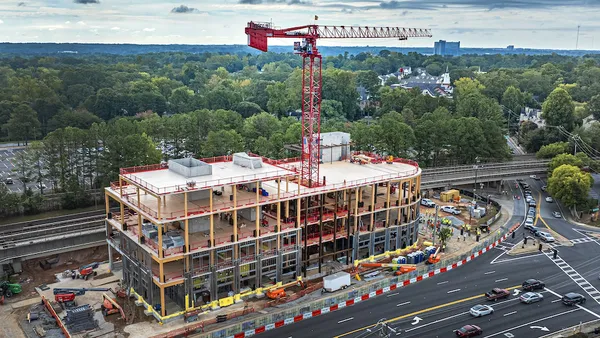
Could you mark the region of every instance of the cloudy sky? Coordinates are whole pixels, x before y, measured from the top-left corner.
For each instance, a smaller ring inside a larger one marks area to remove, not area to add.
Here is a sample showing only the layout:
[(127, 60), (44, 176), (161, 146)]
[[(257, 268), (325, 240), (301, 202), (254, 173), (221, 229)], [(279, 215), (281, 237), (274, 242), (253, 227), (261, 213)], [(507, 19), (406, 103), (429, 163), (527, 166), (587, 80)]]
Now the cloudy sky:
[[(244, 27), (248, 21), (271, 21), (277, 26), (286, 27), (313, 23), (314, 15), (319, 15), (318, 25), (357, 25), (432, 28), (434, 39), (416, 39), (403, 42), (392, 40), (337, 40), (321, 41), (324, 45), (432, 46), (434, 40), (442, 39), (461, 42), (462, 47), (504, 47), (512, 43), (517, 47), (574, 49), (578, 24), (581, 28), (579, 40), (579, 49), (600, 49), (600, 0), (510, 0), (498, 1), (476, 0), (197, 0), (175, 1), (149, 0), (0, 0), (0, 42), (76, 42), (162, 44), (245, 44)], [(276, 40), (272, 44), (292, 44), (292, 41)]]

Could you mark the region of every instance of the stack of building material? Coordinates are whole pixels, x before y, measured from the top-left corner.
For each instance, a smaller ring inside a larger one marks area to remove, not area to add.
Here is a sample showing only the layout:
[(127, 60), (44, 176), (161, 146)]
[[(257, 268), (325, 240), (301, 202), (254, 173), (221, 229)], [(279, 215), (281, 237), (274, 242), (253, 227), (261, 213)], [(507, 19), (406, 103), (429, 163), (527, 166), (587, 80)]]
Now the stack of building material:
[(70, 310), (68, 310), (64, 321), (69, 331), (72, 333), (90, 330), (97, 328), (98, 325), (96, 320), (94, 318), (94, 312), (92, 307), (88, 304), (86, 304)]

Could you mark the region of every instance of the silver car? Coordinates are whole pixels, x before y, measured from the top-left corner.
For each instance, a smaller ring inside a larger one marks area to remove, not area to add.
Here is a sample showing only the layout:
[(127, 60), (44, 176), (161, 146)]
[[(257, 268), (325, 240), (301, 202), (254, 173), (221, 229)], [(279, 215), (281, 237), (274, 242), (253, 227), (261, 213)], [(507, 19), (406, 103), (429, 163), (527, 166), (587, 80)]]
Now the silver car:
[(549, 242), (555, 242), (555, 241), (554, 237), (550, 234), (546, 232), (539, 232), (538, 236), (545, 242), (551, 243)]
[(540, 301), (544, 300), (543, 299), (543, 295), (540, 293), (532, 292), (528, 292), (523, 294), (519, 298), (521, 302), (524, 303), (528, 304)]
[(472, 316), (476, 317), (480, 317), (491, 314), (494, 312), (493, 308), (487, 305), (475, 305), (469, 311)]

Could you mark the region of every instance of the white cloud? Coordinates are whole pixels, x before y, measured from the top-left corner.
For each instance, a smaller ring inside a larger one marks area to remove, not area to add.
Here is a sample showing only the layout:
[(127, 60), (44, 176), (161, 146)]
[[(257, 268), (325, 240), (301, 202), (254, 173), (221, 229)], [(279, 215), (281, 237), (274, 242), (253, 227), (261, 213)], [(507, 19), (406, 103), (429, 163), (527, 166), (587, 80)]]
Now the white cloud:
[(114, 26), (116, 27), (112, 27), (111, 30), (116, 31), (120, 30), (120, 27)]
[(143, 31), (146, 32), (152, 32), (156, 30), (155, 28), (144, 28)]
[(85, 25), (87, 24), (83, 21), (78, 21), (77, 24), (80, 25)]
[(4, 21), (0, 19), (0, 24), (3, 24), (4, 22)]
[(65, 24), (71, 24), (71, 21), (66, 21)]

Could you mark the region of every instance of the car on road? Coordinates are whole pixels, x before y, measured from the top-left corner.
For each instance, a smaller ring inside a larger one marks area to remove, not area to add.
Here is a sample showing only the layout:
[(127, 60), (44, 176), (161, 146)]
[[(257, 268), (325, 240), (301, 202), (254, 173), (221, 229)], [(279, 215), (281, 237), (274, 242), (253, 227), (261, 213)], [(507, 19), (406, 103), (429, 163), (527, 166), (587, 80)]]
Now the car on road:
[(42, 189), (46, 189), (46, 185), (43, 183), (38, 183), (37, 182), (36, 187), (41, 190)]
[(586, 298), (582, 295), (578, 293), (571, 292), (566, 294), (562, 297), (562, 303), (566, 305), (571, 306), (578, 304), (583, 304), (586, 302)]
[(429, 199), (424, 198), (422, 199), (421, 200), (421, 205), (428, 207), (435, 207), (436, 204), (431, 200)]
[(535, 200), (533, 199), (532, 198), (529, 202), (529, 206), (532, 207), (534, 207), (534, 209), (537, 205)]
[(534, 227), (533, 219), (532, 218), (528, 218), (525, 222), (524, 227), (526, 229), (532, 231), (532, 230)]
[(455, 330), (456, 336), (461, 337), (474, 337), (482, 334), (482, 332), (483, 332), (481, 328), (475, 325), (466, 325), (457, 330)]
[(541, 187), (542, 192), (543, 191), (546, 191), (547, 190), (547, 186), (545, 185)]
[(441, 211), (449, 213), (454, 215), (458, 215), (462, 212), (459, 209), (453, 206), (443, 206), (442, 208), (441, 206)]
[(13, 178), (7, 177), (4, 182), (6, 184), (12, 184), (14, 183), (12, 179)]
[(522, 294), (519, 298), (522, 303), (524, 303), (528, 304), (540, 301), (544, 300), (543, 299), (543, 295), (539, 293), (533, 292), (529, 292)]
[(540, 180), (540, 178), (536, 175), (530, 175), (530, 178), (536, 180)]
[(469, 311), (472, 316), (476, 317), (480, 317), (491, 314), (494, 312), (493, 308), (489, 306), (485, 305), (475, 305)]
[(555, 242), (555, 240), (553, 236), (549, 233), (540, 231), (541, 232), (538, 232), (537, 236), (540, 237), (541, 240), (548, 243)]
[(528, 291), (539, 289), (544, 289), (546, 284), (541, 281), (536, 279), (528, 279), (522, 283), (522, 286), (523, 290)]
[(508, 290), (499, 288), (495, 288), (485, 294), (487, 300), (491, 300), (496, 301), (500, 299), (508, 298), (510, 296), (510, 292)]
[(529, 208), (527, 216), (528, 218), (531, 217), (531, 218), (535, 217), (535, 214), (536, 212), (534, 208)]
[(546, 197), (545, 201), (548, 203), (553, 203), (554, 201), (552, 197), (548, 196), (549, 197)]
[(555, 211), (552, 213), (553, 217), (557, 218), (561, 218), (562, 216), (560, 212), (556, 211)]

